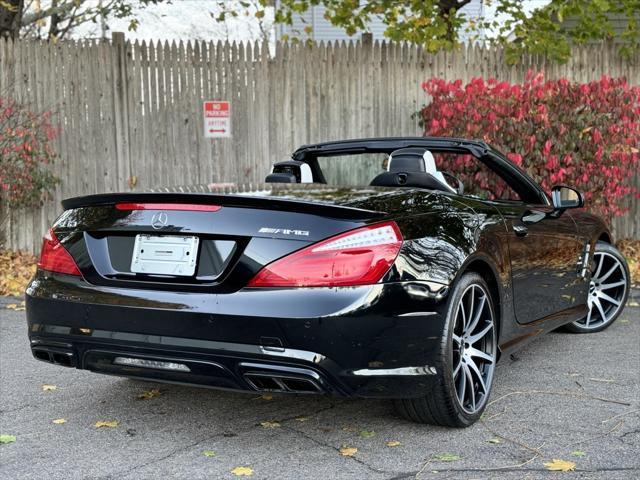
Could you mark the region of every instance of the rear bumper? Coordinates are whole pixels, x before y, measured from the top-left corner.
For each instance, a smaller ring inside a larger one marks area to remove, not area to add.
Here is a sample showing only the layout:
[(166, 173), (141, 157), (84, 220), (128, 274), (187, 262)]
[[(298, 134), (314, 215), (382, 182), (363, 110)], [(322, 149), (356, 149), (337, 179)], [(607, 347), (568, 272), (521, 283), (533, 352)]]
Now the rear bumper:
[(400, 283), (345, 288), (271, 289), (248, 289), (229, 294), (178, 293), (96, 287), (74, 277), (39, 273), (27, 289), (27, 316), (32, 352), (37, 359), (101, 373), (243, 391), (278, 391), (300, 393), (326, 393), (348, 396), (403, 398), (420, 396), (427, 393), (436, 374), (435, 362), (443, 326), (446, 286), (434, 284)]

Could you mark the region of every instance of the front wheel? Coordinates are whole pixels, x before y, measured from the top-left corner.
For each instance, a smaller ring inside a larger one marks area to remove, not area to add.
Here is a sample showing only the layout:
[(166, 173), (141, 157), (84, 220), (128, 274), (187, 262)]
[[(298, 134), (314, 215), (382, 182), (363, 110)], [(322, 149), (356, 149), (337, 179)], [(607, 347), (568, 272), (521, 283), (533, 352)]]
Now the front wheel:
[(395, 405), (399, 414), (412, 421), (454, 427), (465, 427), (474, 423), (481, 415), (486, 406), (491, 389), (498, 352), (497, 337), (497, 325), (494, 304), (487, 284), (480, 275), (471, 272), (463, 275), (451, 292), (436, 367), (438, 377), (435, 382), (431, 394), (421, 398), (396, 400)]
[(589, 333), (601, 331), (610, 326), (620, 315), (626, 303), (630, 288), (630, 275), (626, 260), (614, 246), (603, 242), (597, 242), (592, 263), (592, 272), (589, 290), (588, 302), (589, 311), (585, 317), (564, 327), (568, 330), (575, 333)]

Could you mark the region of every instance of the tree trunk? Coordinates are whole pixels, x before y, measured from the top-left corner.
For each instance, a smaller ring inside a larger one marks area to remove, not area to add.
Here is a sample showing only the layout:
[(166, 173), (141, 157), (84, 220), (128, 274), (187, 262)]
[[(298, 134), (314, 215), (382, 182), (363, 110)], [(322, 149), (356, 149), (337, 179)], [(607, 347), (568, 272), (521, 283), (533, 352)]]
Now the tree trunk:
[(9, 38), (16, 39), (18, 38), (22, 22), (22, 18), (24, 7), (24, 0), (3, 0), (2, 4), (0, 4), (0, 38)]
[(452, 10), (456, 12), (472, 1), (470, 0), (439, 0), (438, 4), (440, 11), (440, 17), (445, 21), (447, 28), (446, 38), (453, 43), (457, 40), (458, 36), (457, 31), (452, 22)]
[[(57, 13), (51, 14), (48, 37), (48, 41), (59, 36), (60, 31), (59, 26), (60, 21), (60, 17)], [(51, 8), (58, 8), (58, 0), (51, 0)]]

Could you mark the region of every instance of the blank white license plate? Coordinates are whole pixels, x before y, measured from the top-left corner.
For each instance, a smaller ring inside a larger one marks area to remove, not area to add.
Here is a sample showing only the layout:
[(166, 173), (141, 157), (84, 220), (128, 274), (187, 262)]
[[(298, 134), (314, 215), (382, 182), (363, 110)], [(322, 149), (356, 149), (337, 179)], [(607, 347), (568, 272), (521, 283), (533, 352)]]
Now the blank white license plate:
[(198, 248), (199, 238), (194, 236), (157, 236), (138, 234), (135, 240), (131, 265), (131, 271), (135, 273), (184, 276), (192, 276), (195, 272)]

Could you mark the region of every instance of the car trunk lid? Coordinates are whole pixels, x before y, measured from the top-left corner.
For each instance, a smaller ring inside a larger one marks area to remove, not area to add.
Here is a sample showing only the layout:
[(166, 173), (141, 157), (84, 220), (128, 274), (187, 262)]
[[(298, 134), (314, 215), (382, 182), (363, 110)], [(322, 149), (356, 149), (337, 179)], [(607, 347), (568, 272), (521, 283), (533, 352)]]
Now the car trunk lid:
[(185, 291), (229, 292), (242, 288), (264, 266), (274, 260), (320, 240), (383, 219), (387, 213), (380, 208), (366, 208), (365, 201), (370, 193), (357, 189), (316, 189), (288, 189), (280, 192), (273, 188), (249, 192), (224, 192), (199, 190), (138, 193), (104, 194), (72, 198), (62, 202), (65, 210), (54, 226), (55, 234), (71, 254), (87, 281), (94, 284), (134, 288), (146, 288)]

